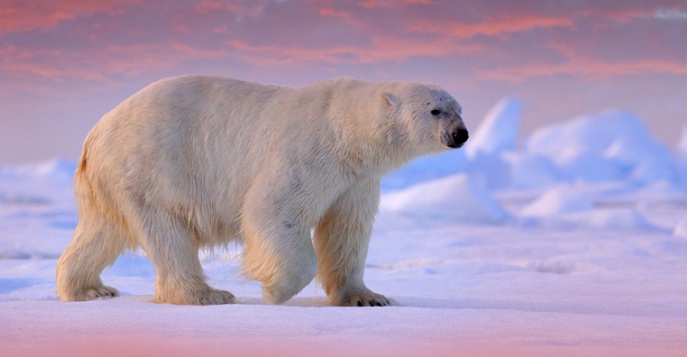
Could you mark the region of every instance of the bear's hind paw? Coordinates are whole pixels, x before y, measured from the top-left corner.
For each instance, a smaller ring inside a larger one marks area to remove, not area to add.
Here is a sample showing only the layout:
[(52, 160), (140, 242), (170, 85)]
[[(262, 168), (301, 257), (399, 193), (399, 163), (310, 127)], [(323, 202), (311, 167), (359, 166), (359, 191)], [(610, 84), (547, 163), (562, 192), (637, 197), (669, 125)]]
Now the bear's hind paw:
[(64, 301), (86, 301), (100, 299), (106, 299), (115, 297), (119, 296), (119, 292), (114, 288), (107, 286), (102, 285), (102, 286), (86, 288), (72, 294), (61, 294), (61, 299)]
[(213, 305), (234, 304), (236, 301), (234, 295), (227, 291), (214, 289), (207, 287), (199, 289), (192, 290), (181, 293), (176, 292), (172, 294), (158, 294), (154, 300), (157, 303), (167, 303), (179, 305)]
[(232, 293), (222, 290), (212, 289), (201, 296), (199, 300), (199, 305), (213, 305), (232, 304), (236, 303), (235, 297)]

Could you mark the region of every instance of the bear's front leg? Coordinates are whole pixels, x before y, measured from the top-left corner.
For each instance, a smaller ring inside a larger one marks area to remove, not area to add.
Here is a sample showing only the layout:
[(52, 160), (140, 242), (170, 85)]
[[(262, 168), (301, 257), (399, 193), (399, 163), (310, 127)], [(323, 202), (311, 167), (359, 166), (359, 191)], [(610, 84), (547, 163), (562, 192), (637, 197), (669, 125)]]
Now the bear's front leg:
[(369, 179), (352, 187), (336, 200), (316, 227), (315, 232), (314, 243), (319, 263), (318, 278), (323, 285), (328, 296), (330, 304), (338, 306), (386, 306), (394, 304), (391, 300), (382, 295), (373, 292), (366, 287), (363, 281), (364, 270), (368, 247), (375, 215), (379, 206), (380, 188), (379, 181), (375, 179)]

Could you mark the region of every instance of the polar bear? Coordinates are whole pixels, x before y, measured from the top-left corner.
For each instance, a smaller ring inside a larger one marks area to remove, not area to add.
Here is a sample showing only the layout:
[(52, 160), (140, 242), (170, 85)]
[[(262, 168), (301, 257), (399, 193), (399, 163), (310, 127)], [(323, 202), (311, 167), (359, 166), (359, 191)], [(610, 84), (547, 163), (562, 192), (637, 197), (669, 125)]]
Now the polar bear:
[(155, 302), (198, 305), (235, 303), (235, 298), (230, 292), (211, 288), (206, 282), (198, 255), (199, 249), (236, 241), (243, 243), (242, 270), (247, 277), (262, 282), (265, 302), (279, 305), (295, 295), (317, 276), (332, 305), (389, 306), (391, 300), (368, 289), (362, 280), (372, 227), (380, 197), (380, 177), (418, 156), (461, 147), (469, 139), (458, 102), (439, 86), (407, 82), (369, 82), (347, 78), (333, 79), (295, 88), (251, 83), (222, 77), (184, 76), (160, 80), (139, 91), (102, 117), (86, 138), (74, 180), (79, 218), (72, 240), (57, 264), (57, 293), (64, 301), (78, 301), (117, 296), (117, 289), (103, 285), (99, 274), (125, 250), (142, 247), (156, 269)]

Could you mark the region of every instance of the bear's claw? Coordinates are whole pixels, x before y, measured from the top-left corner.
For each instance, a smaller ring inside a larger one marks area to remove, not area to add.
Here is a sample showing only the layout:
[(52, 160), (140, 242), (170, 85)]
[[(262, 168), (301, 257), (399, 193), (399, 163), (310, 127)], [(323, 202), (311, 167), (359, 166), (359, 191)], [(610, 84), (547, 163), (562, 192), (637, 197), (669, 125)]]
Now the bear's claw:
[(210, 305), (233, 304), (236, 302), (235, 297), (232, 293), (222, 290), (211, 289), (208, 293), (204, 294), (199, 300), (199, 305)]
[(361, 306), (359, 307), (368, 306), (392, 306), (396, 304), (393, 300), (389, 299), (382, 295), (373, 293), (369, 296), (352, 296), (345, 300), (341, 305), (344, 306)]
[(234, 295), (227, 291), (210, 288), (208, 285), (194, 289), (188, 289), (181, 292), (174, 290), (165, 290), (157, 291), (155, 299), (153, 301), (157, 303), (166, 303), (178, 305), (211, 305), (234, 304), (236, 301)]
[(88, 288), (82, 290), (72, 296), (63, 296), (63, 300), (70, 301), (86, 301), (100, 299), (106, 299), (115, 297), (119, 296), (119, 292), (114, 288), (107, 286), (103, 286)]

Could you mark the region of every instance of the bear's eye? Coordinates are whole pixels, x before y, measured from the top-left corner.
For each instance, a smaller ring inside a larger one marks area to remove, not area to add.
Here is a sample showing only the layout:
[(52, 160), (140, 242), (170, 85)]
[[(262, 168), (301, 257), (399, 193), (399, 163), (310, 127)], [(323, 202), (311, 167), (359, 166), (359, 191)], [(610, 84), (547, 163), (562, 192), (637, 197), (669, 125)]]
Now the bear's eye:
[(434, 116), (439, 116), (437, 115), (441, 114), (441, 110), (437, 109), (432, 109), (430, 113)]

